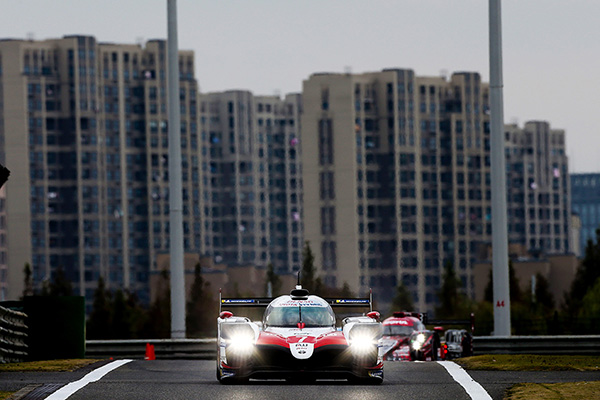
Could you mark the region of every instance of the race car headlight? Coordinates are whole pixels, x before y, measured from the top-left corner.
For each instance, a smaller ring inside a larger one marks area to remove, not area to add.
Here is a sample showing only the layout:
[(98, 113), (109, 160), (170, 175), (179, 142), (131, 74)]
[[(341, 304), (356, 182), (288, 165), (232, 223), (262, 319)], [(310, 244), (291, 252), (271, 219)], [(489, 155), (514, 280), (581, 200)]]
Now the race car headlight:
[(355, 335), (352, 339), (350, 345), (352, 352), (356, 354), (363, 354), (372, 351), (376, 344), (374, 340), (371, 336), (367, 335)]
[(229, 346), (228, 346), (230, 350), (237, 354), (243, 355), (247, 355), (251, 353), (254, 349), (254, 338), (248, 335), (239, 334), (232, 336), (229, 342)]
[(424, 334), (422, 333), (418, 333), (420, 334), (417, 334), (411, 345), (414, 350), (420, 350), (422, 347), (424, 343), (426, 338)]

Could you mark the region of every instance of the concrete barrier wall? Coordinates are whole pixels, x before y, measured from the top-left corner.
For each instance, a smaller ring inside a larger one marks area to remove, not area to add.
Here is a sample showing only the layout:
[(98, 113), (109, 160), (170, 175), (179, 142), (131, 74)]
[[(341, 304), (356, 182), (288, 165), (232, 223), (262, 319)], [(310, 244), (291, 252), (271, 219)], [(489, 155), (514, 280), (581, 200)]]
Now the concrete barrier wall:
[(486, 354), (512, 354), (583, 355), (600, 355), (600, 335), (582, 335), (576, 336), (564, 335), (562, 336), (521, 336), (499, 337), (490, 336), (482, 337), (474, 337), (473, 344), (475, 355)]
[[(216, 359), (217, 350), (216, 339), (154, 339), (152, 340), (87, 340), (86, 345), (86, 358), (125, 358), (144, 359), (147, 343), (154, 345), (156, 359)], [(586, 336), (548, 336), (474, 337), (473, 344), (475, 355), (488, 354), (533, 354), (596, 355), (600, 354), (600, 335), (590, 335)]]
[(154, 352), (157, 359), (216, 359), (216, 339), (150, 339), (148, 340), (90, 340), (86, 341), (86, 358), (105, 358), (109, 357), (118, 358), (124, 358), (143, 359), (146, 355), (146, 345), (150, 344), (154, 346)]
[(25, 324), (26, 314), (8, 309), (0, 306), (0, 363), (18, 362), (25, 361), (28, 356), (28, 347), (26, 343), (27, 337), (27, 327)]

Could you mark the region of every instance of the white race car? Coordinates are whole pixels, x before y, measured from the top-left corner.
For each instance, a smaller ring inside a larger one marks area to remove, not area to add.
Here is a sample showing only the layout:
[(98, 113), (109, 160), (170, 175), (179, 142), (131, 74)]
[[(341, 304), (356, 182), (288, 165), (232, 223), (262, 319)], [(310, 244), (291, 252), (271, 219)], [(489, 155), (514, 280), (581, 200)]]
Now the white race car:
[[(383, 382), (383, 367), (381, 341), (383, 331), (378, 312), (372, 310), (372, 298), (326, 299), (311, 294), (298, 284), (291, 294), (273, 298), (220, 299), (221, 310), (225, 307), (256, 306), (266, 308), (261, 322), (253, 322), (249, 318), (235, 315), (230, 311), (221, 311), (218, 320), (218, 334), (217, 379), (222, 383), (246, 383), (250, 378), (263, 379), (276, 378), (289, 380), (344, 379), (354, 382), (377, 384)], [(368, 307), (370, 311), (366, 315), (345, 317), (340, 327), (336, 329), (336, 317), (331, 307)]]

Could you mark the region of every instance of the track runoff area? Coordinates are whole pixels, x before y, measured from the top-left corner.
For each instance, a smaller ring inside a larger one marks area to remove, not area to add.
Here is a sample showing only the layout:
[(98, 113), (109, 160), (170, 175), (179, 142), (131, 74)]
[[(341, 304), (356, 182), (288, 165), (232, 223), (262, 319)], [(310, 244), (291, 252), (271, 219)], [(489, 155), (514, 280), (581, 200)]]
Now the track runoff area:
[[(70, 383), (64, 386), (45, 399), (47, 400), (65, 400), (78, 391), (90, 383), (98, 381), (112, 371), (132, 361), (130, 358), (123, 360), (117, 360), (109, 363), (90, 372), (79, 380)], [(461, 367), (457, 364), (451, 361), (437, 361), (448, 373), (466, 392), (472, 400), (492, 400), (492, 398), (479, 383), (472, 379), (470, 375)]]

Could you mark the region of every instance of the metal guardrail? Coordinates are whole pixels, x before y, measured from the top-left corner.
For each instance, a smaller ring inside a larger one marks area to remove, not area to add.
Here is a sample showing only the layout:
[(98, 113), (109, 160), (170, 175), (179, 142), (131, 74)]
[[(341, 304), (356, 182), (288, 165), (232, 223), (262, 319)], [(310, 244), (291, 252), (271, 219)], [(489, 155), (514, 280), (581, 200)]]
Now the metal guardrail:
[(146, 357), (146, 345), (150, 344), (154, 346), (154, 354), (157, 359), (216, 359), (216, 339), (213, 338), (209, 339), (153, 339), (145, 340), (141, 339), (127, 340), (86, 340), (86, 358), (101, 358), (105, 357), (138, 359)]
[(528, 354), (551, 355), (600, 355), (600, 335), (562, 335), (560, 336), (515, 336), (505, 337), (485, 336), (487, 337), (475, 336), (473, 340), (474, 355), (489, 354)]
[(27, 327), (25, 323), (27, 315), (21, 312), (8, 309), (0, 306), (0, 363), (19, 362), (24, 361), (28, 355), (28, 347), (26, 343), (27, 336)]
[[(583, 335), (581, 336), (513, 336), (509, 337), (477, 336), (473, 338), (474, 355), (489, 354), (495, 354), (586, 355), (600, 355), (600, 335)], [(156, 359), (216, 359), (216, 339), (163, 339), (141, 340), (86, 340), (86, 358), (144, 358), (146, 354), (146, 343), (154, 345)]]

